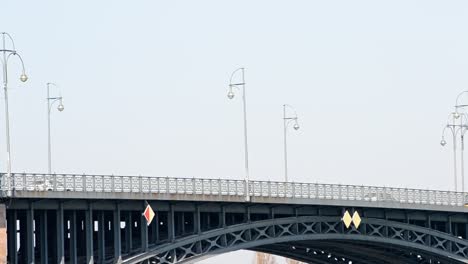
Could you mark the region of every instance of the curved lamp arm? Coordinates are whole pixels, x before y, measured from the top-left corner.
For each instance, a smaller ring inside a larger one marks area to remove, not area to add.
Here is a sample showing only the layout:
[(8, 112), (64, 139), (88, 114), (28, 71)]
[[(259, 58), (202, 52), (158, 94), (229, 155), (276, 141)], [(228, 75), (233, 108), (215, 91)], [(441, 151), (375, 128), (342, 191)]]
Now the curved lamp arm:
[(291, 123), (295, 122), (294, 129), (297, 130), (300, 128), (298, 122), (298, 118), (297, 113), (295, 109), (295, 108), (290, 105), (286, 104), (282, 105), (286, 108), (288, 108), (294, 112), (294, 116), (292, 117), (287, 117), (285, 114), (284, 119), (284, 120), (288, 120), (286, 122), (286, 127), (288, 127)]
[(14, 52), (16, 50), (14, 41), (10, 34), (6, 32), (1, 32), (3, 39), (4, 39), (6, 35), (10, 40), (12, 44), (13, 49), (12, 51)]
[[(227, 95), (229, 99), (233, 99), (235, 95), (232, 88), (236, 88), (239, 90), (240, 90), (238, 86), (242, 85), (243, 86), (245, 87), (244, 68), (242, 67), (243, 68), (239, 68), (234, 71), (233, 72), (230, 77), (229, 88), (228, 95)], [(234, 75), (239, 71), (242, 71), (242, 82), (240, 83), (232, 83)], [(242, 95), (245, 96), (245, 94)]]
[(445, 146), (447, 143), (445, 139), (445, 132), (447, 128), (450, 128), (453, 134), (453, 129), (447, 125), (447, 126), (444, 127), (442, 131), (441, 141), (440, 142), (441, 146)]
[(58, 107), (59, 112), (64, 110), (63, 102), (63, 98), (61, 95), (61, 91), (60, 93), (59, 91), (60, 96), (56, 97), (49, 97), (49, 91), (50, 85), (52, 85), (54, 86), (60, 91), (60, 86), (57, 85), (57, 84), (50, 82), (48, 82), (47, 85), (47, 90), (48, 95), (47, 100), (50, 101), (48, 102), (53, 101), (50, 103), (49, 104), (49, 114), (51, 111), (52, 107), (54, 104), (54, 103), (59, 101), (60, 103)]
[(244, 82), (240, 83), (234, 83), (233, 85), (232, 80), (234, 76), (238, 71), (242, 70), (242, 74), (244, 74), (244, 69), (246, 69), (242, 67), (240, 68), (239, 68), (232, 72), (231, 76), (230, 77), (230, 84), (228, 85), (233, 86), (241, 85), (245, 84)]
[(294, 112), (294, 117), (291, 119), (297, 119), (297, 113), (295, 109), (295, 108), (288, 104), (284, 104), (284, 106), (289, 108), (290, 109)]
[(457, 95), (456, 100), (455, 108), (458, 109), (456, 108), (464, 107), (468, 106), (468, 105), (461, 105), (459, 104), (459, 100), (462, 95), (466, 93), (468, 93), (468, 90), (464, 90), (466, 91), (463, 91)]
[(26, 74), (24, 62), (21, 56), (15, 51), (11, 51), (8, 55), (5, 62), (2, 61), (3, 66), (7, 65), (9, 60), (11, 56), (18, 56), (16, 57), (20, 60), (22, 69), (22, 74), (20, 75), (20, 79), (22, 82), (26, 82), (28, 80), (28, 76)]

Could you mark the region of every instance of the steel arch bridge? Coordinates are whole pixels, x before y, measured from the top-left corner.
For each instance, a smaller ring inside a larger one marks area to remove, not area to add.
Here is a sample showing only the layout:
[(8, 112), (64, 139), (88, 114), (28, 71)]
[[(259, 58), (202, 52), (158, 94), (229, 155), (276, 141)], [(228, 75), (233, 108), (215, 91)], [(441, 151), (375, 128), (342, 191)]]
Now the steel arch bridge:
[[(394, 263), (468, 263), (468, 221), (467, 194), (443, 191), (361, 186), (253, 181), (247, 187), (244, 181), (233, 180), (102, 175), (24, 174), (0, 175), (3, 208), (0, 212), (0, 236), (5, 224), (8, 247), (8, 263), (88, 263), (124, 263), (128, 264), (145, 263), (193, 263), (212, 256), (241, 249), (270, 253), (314, 264), (343, 263), (349, 264)], [(362, 219), (360, 225), (347, 228), (341, 219), (345, 211), (358, 213)], [(155, 218), (149, 226), (141, 213), (148, 204), (157, 212)]]
[[(468, 241), (437, 231), (408, 224), (376, 219), (365, 219), (359, 228), (352, 227), (347, 229), (339, 217), (315, 216), (308, 216), (266, 220), (236, 225), (230, 227), (215, 229), (199, 235), (190, 236), (175, 242), (157, 247), (137, 256), (128, 259), (123, 263), (139, 263), (146, 261), (165, 264), (176, 263), (191, 263), (207, 257), (241, 249), (248, 249), (270, 253), (310, 263), (329, 263), (334, 261), (344, 263), (395, 263), (395, 259), (402, 263), (468, 263)], [(366, 252), (366, 260), (362, 260), (363, 256), (362, 252)]]

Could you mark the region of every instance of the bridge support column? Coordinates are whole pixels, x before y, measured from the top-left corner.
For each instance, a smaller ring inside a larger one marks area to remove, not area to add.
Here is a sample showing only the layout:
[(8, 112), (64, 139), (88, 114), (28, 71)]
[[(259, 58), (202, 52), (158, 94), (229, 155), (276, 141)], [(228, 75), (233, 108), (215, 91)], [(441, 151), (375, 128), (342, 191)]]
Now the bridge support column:
[(222, 228), (226, 227), (226, 210), (225, 206), (221, 206), (221, 211), (219, 215), (219, 219), (220, 227)]
[(113, 236), (114, 242), (114, 263), (121, 263), (122, 261), (121, 246), (121, 233), (120, 220), (121, 222), (120, 215), (120, 208), (119, 204), (116, 204), (116, 208), (114, 209), (113, 216), (113, 230), (114, 238)]
[(175, 229), (174, 224), (175, 226), (174, 217), (174, 209), (172, 204), (169, 205), (168, 220), (168, 237), (169, 241), (173, 242), (175, 238)]
[(76, 214), (76, 210), (73, 210), (70, 219), (70, 263), (72, 264), (76, 264), (77, 262), (77, 225)]
[(132, 211), (129, 211), (126, 216), (125, 222), (126, 220), (125, 227), (125, 247), (126, 253), (130, 253), (131, 252), (133, 247), (132, 238), (132, 230), (133, 226), (132, 215)]
[[(146, 218), (142, 215), (140, 217), (140, 229), (141, 247), (140, 247), (142, 252), (145, 252), (148, 248), (148, 230)], [(143, 205), (143, 208), (147, 207), (146, 206), (145, 202)]]
[(65, 264), (64, 247), (64, 217), (63, 204), (59, 204), (59, 207), (56, 213), (56, 225), (57, 223), (56, 229), (56, 244), (57, 250), (56, 248), (57, 254), (57, 263), (60, 264)]
[(468, 224), (465, 224), (465, 239), (468, 239)]
[(105, 262), (105, 215), (104, 211), (100, 211), (98, 214), (98, 252), (99, 262), (100, 264), (104, 264)]
[(181, 218), (180, 220), (181, 224), (181, 235), (185, 235), (186, 231), (185, 230), (185, 212), (181, 212), (180, 214)]
[[(271, 206), (269, 209), (269, 219), (271, 219), (271, 220), (275, 218), (275, 210), (274, 206)], [(269, 228), (268, 230), (268, 234), (273, 237), (276, 236), (276, 232), (274, 226), (273, 228)]]
[(152, 234), (153, 238), (153, 243), (156, 244), (158, 243), (160, 239), (159, 238), (159, 213), (158, 211), (155, 215), (153, 222)]
[(30, 208), (26, 210), (26, 259), (28, 264), (32, 264), (35, 263), (34, 256), (34, 210), (32, 206), (30, 204)]
[(47, 212), (48, 211), (44, 210), (40, 213), (40, 222), (39, 220), (40, 226), (40, 249), (41, 263), (43, 264), (47, 264), (48, 262), (48, 239), (47, 237), (48, 233), (47, 216)]
[(249, 223), (251, 222), (250, 207), (248, 206), (246, 206), (245, 211), (244, 222)]
[(200, 215), (200, 209), (198, 205), (196, 205), (194, 215), (194, 222), (193, 220), (194, 226), (194, 233), (196, 234), (200, 234), (201, 232)]
[(7, 226), (8, 224), (7, 232), (7, 236), (8, 236), (7, 240), (8, 246), (7, 244), (8, 250), (8, 263), (13, 264), (17, 264), (18, 262), (17, 253), (17, 231), (18, 233), (17, 226), (17, 212), (16, 210), (12, 210), (8, 212)]
[(452, 235), (454, 235), (452, 228), (452, 217), (450, 216), (448, 216), (448, 221), (446, 223), (446, 232)]
[(84, 222), (85, 229), (86, 249), (86, 263), (89, 264), (94, 264), (94, 260), (93, 239), (93, 233), (94, 227), (93, 218), (92, 205), (90, 204), (88, 208), (89, 209), (85, 211), (85, 224)]

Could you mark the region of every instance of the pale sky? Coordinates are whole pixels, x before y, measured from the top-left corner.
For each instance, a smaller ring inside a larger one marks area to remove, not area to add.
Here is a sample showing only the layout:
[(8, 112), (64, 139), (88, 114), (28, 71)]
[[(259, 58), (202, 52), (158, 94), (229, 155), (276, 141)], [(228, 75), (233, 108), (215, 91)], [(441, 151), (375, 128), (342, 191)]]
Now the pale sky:
[[(7, 31), (14, 37), (17, 49), (24, 59), (30, 79), (26, 84), (19, 83), (20, 68), (18, 63), (10, 64), (10, 106), (13, 172), (45, 172), (47, 168), (46, 127), (46, 82), (60, 84), (66, 111), (52, 113), (53, 151), (53, 171), (60, 173), (136, 174), (159, 176), (233, 178), (243, 178), (243, 132), (240, 94), (231, 102), (226, 97), (230, 73), (241, 66), (246, 68), (250, 166), (252, 179), (283, 180), (282, 104), (286, 103), (296, 107), (302, 129), (289, 132), (289, 172), (291, 180), (298, 181), (426, 188), (446, 190), (453, 187), (451, 142), (443, 149), (439, 144), (442, 129), (459, 93), (468, 87), (468, 1), (249, 1), (245, 0), (229, 1), (48, 1), (1, 0), (0, 31)], [(251, 255), (234, 253), (234, 257), (226, 256), (210, 259), (203, 263), (250, 263)], [(0, 115), (0, 149), (4, 148), (4, 111)], [(1, 168), (5, 168), (5, 151), (0, 151)]]

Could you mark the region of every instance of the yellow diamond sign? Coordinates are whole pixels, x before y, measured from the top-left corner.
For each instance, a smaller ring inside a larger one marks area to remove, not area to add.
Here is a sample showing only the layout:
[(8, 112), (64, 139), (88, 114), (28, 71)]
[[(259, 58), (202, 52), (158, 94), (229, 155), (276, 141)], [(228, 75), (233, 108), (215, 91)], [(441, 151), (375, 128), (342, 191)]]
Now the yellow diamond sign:
[(355, 211), (352, 217), (352, 222), (353, 222), (355, 227), (357, 228), (355, 229), (359, 228), (359, 226), (361, 222), (361, 218), (358, 212), (356, 211)]
[(349, 212), (347, 211), (346, 210), (343, 216), (342, 220), (346, 227), (347, 228), (349, 228), (351, 224), (353, 221), (353, 220)]

